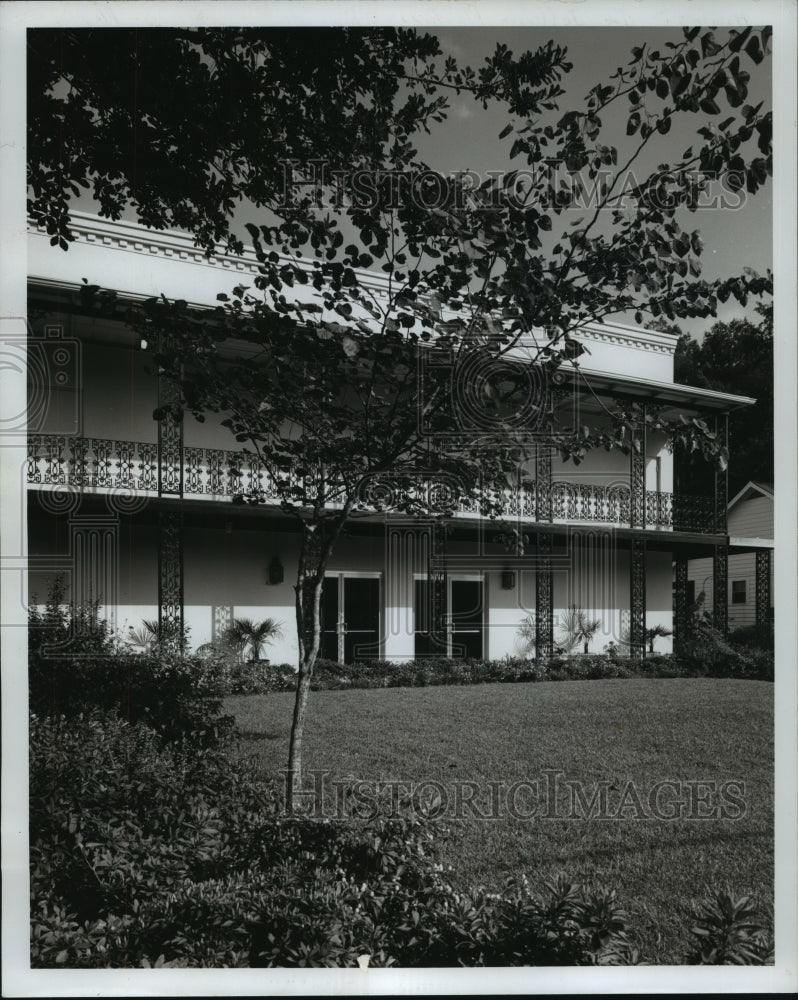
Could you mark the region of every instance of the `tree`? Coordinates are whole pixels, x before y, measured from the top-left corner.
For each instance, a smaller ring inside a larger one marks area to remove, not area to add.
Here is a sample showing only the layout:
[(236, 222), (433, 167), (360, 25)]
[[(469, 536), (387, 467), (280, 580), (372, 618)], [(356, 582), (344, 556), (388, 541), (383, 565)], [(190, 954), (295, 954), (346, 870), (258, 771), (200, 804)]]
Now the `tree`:
[[(755, 406), (732, 412), (729, 419), (729, 431), (735, 458), (729, 470), (730, 491), (734, 494), (752, 479), (772, 483), (774, 470), (773, 345), (772, 304), (761, 303), (755, 307), (761, 318), (759, 323), (736, 319), (726, 323), (714, 323), (700, 344), (685, 335), (679, 339), (675, 359), (675, 375), (677, 381), (734, 394), (756, 397), (757, 402)], [(687, 474), (694, 479), (698, 473), (685, 458), (681, 464), (687, 467)]]
[[(393, 143), (406, 144), (415, 132), (443, 119), (446, 98), (432, 92), (436, 72), (430, 61), (441, 52), (436, 38), (403, 28), (304, 28), (108, 29), (37, 28), (28, 30), (28, 212), (64, 250), (74, 238), (69, 225), (69, 207), (82, 190), (91, 191), (102, 215), (117, 220), (125, 209), (134, 208), (138, 221), (154, 229), (187, 229), (210, 255), (222, 241), (231, 252), (242, 253), (243, 244), (233, 224), (239, 204), (284, 210), (288, 164), (324, 163), (328, 177), (336, 170), (372, 169)], [(564, 51), (553, 45), (539, 49), (535, 60), (507, 65), (496, 56), (476, 75), (447, 63), (440, 82), (448, 88), (462, 82), (478, 98), (516, 92), (520, 101), (527, 86), (564, 66)], [(164, 87), (164, 68), (168, 67), (169, 85)]]
[[(179, 400), (155, 412), (158, 420), (214, 413), (269, 471), (269, 496), (242, 495), (241, 502), (277, 501), (302, 534), (295, 606), (300, 654), (288, 771), (300, 775), (305, 708), (320, 641), (320, 601), (324, 572), (336, 541), (349, 519), (388, 510), (444, 517), (464, 496), (486, 516), (501, 513), (501, 489), (513, 485), (533, 439), (554, 445), (576, 463), (593, 447), (627, 451), (636, 446), (635, 425), (641, 421), (723, 463), (727, 457), (702, 420), (684, 424), (632, 403), (607, 408), (610, 424), (564, 432), (546, 406), (546, 381), (567, 361), (579, 369), (581, 327), (619, 313), (665, 317), (708, 316), (730, 295), (741, 301), (770, 289), (770, 278), (749, 273), (712, 282), (700, 279), (700, 234), (681, 230), (679, 210), (694, 210), (710, 171), (736, 170), (726, 181), (755, 193), (770, 172), (770, 114), (745, 102), (749, 64), (762, 62), (769, 32), (730, 31), (724, 40), (691, 28), (664, 53), (636, 47), (629, 65), (592, 89), (583, 104), (560, 115), (561, 79), (571, 66), (553, 43), (516, 58), (502, 45), (477, 74), (448, 60), (436, 69), (437, 45), (410, 32), (350, 32), (334, 62), (337, 85), (348, 75), (358, 99), (320, 88), (311, 94), (322, 121), (346, 126), (340, 135), (322, 134), (331, 151), (291, 116), (287, 146), (306, 166), (316, 152), (342, 163), (347, 153), (368, 172), (343, 180), (317, 176), (309, 189), (285, 191), (259, 173), (261, 147), (224, 141), (226, 189), (269, 208), (268, 221), (246, 224), (261, 270), (251, 289), (240, 287), (213, 311), (196, 312), (163, 296), (136, 309), (136, 324), (148, 326), (158, 371), (179, 390)], [(511, 170), (474, 186), (473, 176), (440, 177), (418, 158), (411, 137), (445, 115), (447, 90), (501, 103), (509, 119), (498, 140), (513, 136), (508, 158), (524, 156), (530, 171)], [(161, 191), (157, 177), (149, 200), (114, 180), (101, 183), (121, 192), (111, 211), (130, 200), (156, 226), (171, 217), (192, 227), (201, 243), (220, 236), (228, 199), (182, 214), (171, 169)], [(302, 85), (291, 72), (259, 73), (271, 59), (270, 34), (248, 38), (243, 57), (255, 103), (274, 121)], [(701, 124), (698, 143), (672, 162), (636, 176), (637, 163), (680, 118), (710, 119), (731, 110), (717, 126)], [(195, 77), (216, 83), (239, 41), (192, 33), (184, 55)], [(60, 175), (34, 170), (35, 207), (59, 240), (58, 206), (69, 202)], [(627, 140), (621, 149), (609, 143), (613, 112), (625, 120)], [(114, 308), (113, 298), (87, 285), (83, 304)], [(570, 182), (558, 188), (542, 162), (563, 165)], [(202, 106), (212, 124), (228, 111), (208, 98)], [(588, 215), (573, 220), (569, 210), (590, 190)], [(375, 295), (370, 272), (380, 267), (382, 292)], [(179, 129), (169, 149), (182, 157)], [(34, 135), (43, 136), (50, 121), (37, 123)], [(240, 182), (258, 175), (261, 186)]]

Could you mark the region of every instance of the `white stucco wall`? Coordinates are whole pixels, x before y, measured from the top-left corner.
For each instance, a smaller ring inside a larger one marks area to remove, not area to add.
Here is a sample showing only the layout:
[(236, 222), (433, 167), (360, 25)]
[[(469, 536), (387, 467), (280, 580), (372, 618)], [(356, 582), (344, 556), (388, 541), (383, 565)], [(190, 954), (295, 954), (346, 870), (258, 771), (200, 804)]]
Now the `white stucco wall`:
[[(234, 617), (275, 618), (283, 624), (283, 637), (270, 643), (265, 654), (274, 662), (297, 663), (293, 586), (298, 559), (298, 536), (287, 531), (242, 529), (232, 521), (226, 526), (206, 530), (190, 527), (184, 531), (184, 589), (185, 617), (192, 649), (212, 639), (215, 607), (230, 608)], [(601, 621), (601, 629), (590, 643), (589, 652), (600, 653), (611, 639), (617, 643), (629, 621), (629, 553), (615, 548), (612, 533), (582, 533), (555, 547), (553, 554), (555, 638), (567, 609), (574, 604)], [(382, 622), (385, 658), (397, 660), (414, 657), (413, 580), (427, 571), (424, 548), (377, 536), (340, 539), (329, 565), (329, 572), (379, 574), (381, 582)], [(535, 556), (503, 563), (494, 552), (480, 556), (473, 543), (451, 543), (449, 576), (481, 576), (484, 582), (485, 657), (521, 656), (527, 651), (517, 631), (522, 619), (535, 612)], [(121, 636), (141, 626), (142, 618), (157, 619), (157, 530), (154, 525), (137, 525), (134, 520), (121, 519), (119, 532), (116, 623)], [(650, 551), (647, 555), (647, 625), (671, 625), (671, 554)], [(31, 555), (67, 554), (66, 532), (61, 528), (57, 539), (47, 523), (37, 519), (32, 526)], [(42, 600), (53, 572), (47, 565), (31, 575), (30, 588)], [(268, 583), (268, 565), (276, 555), (284, 567), (284, 581), (278, 585)], [(501, 573), (509, 568), (515, 575), (512, 589), (502, 589)], [(658, 639), (656, 651), (670, 651), (670, 639)]]

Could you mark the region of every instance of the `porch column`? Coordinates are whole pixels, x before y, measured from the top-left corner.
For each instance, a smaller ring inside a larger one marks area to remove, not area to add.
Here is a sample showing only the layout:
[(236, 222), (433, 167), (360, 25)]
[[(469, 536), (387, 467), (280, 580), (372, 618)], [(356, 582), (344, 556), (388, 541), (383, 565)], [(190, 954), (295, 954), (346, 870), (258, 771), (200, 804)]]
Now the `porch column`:
[(645, 476), (646, 448), (646, 436), (645, 407), (643, 407), (640, 421), (632, 431), (632, 445), (630, 453), (630, 527), (635, 528), (645, 527), (646, 521), (646, 480)]
[(552, 503), (552, 447), (538, 442), (535, 449), (535, 455), (536, 473), (535, 477), (536, 495), (536, 521), (551, 521), (553, 516)]
[(183, 557), (182, 514), (178, 512), (162, 512), (159, 516), (158, 555), (158, 617), (159, 627), (167, 626), (167, 632), (175, 630), (178, 638), (182, 638), (181, 632), (184, 620), (183, 589)]
[(713, 549), (713, 619), (715, 627), (725, 636), (728, 632), (728, 545), (716, 545)]
[(677, 643), (685, 639), (689, 624), (688, 589), (688, 560), (680, 556), (676, 558), (675, 589), (675, 612), (674, 616), (675, 636)]
[(432, 642), (448, 655), (448, 637), (446, 616), (447, 612), (446, 534), (446, 524), (439, 519), (432, 522), (431, 541), (428, 573), (430, 600), (430, 634)]
[(760, 633), (764, 633), (768, 625), (771, 600), (770, 587), (771, 549), (757, 549), (755, 559), (755, 620), (757, 629)]
[[(728, 461), (725, 469), (721, 470), (716, 462), (714, 469), (714, 529), (716, 533), (725, 534), (727, 529), (728, 481)], [(724, 414), (715, 417), (714, 428), (717, 440), (720, 445), (728, 449), (728, 415)]]
[(540, 531), (537, 534), (536, 579), (536, 613), (535, 617), (536, 637), (536, 654), (539, 659), (549, 659), (553, 653), (553, 578), (551, 552), (552, 548), (552, 532)]
[[(552, 545), (552, 536), (550, 531), (538, 531), (536, 537), (536, 611), (535, 618), (536, 640), (536, 656), (541, 659), (549, 659), (553, 653), (553, 578), (551, 557)], [(540, 442), (536, 446), (536, 521), (551, 522), (553, 518), (552, 491), (552, 447)]]
[[(176, 386), (159, 374), (158, 381), (158, 407), (165, 410), (164, 414), (158, 422), (158, 487), (159, 495), (181, 495), (183, 488), (183, 424), (179, 407), (180, 396)], [(163, 335), (158, 349), (167, 351), (171, 346), (168, 336)]]
[(644, 538), (634, 538), (631, 543), (630, 564), (630, 655), (635, 658), (644, 658), (646, 653), (646, 542)]

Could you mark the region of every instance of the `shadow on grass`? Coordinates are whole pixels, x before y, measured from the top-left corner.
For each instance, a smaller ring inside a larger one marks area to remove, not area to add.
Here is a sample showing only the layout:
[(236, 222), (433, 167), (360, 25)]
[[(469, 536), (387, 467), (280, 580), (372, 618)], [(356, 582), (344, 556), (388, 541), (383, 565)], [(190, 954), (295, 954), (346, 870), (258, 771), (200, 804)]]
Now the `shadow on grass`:
[(240, 740), (248, 742), (258, 742), (278, 740), (286, 738), (283, 732), (267, 732), (256, 730), (242, 730), (238, 729), (236, 735)]
[(538, 858), (538, 863), (543, 866), (555, 863), (571, 863), (576, 862), (612, 860), (622, 856), (630, 856), (643, 852), (652, 853), (659, 852), (667, 854), (676, 847), (729, 844), (738, 844), (744, 842), (772, 842), (772, 834), (767, 831), (708, 831), (701, 833), (685, 830), (676, 830), (676, 836), (655, 845), (637, 843), (620, 846), (616, 844), (606, 847), (585, 847), (581, 845), (570, 852), (554, 852), (547, 856), (543, 852)]

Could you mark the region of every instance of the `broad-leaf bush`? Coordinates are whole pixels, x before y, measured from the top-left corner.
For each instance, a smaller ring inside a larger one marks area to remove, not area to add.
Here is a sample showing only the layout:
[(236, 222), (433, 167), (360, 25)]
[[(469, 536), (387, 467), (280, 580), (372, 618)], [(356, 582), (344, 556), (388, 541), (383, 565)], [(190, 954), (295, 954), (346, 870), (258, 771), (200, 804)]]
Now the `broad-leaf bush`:
[(693, 910), (695, 922), (691, 928), (693, 946), (686, 957), (689, 964), (715, 965), (729, 964), (746, 965), (771, 964), (774, 960), (774, 944), (772, 930), (759, 914), (749, 896), (737, 897), (729, 891), (724, 891), (694, 906)]

